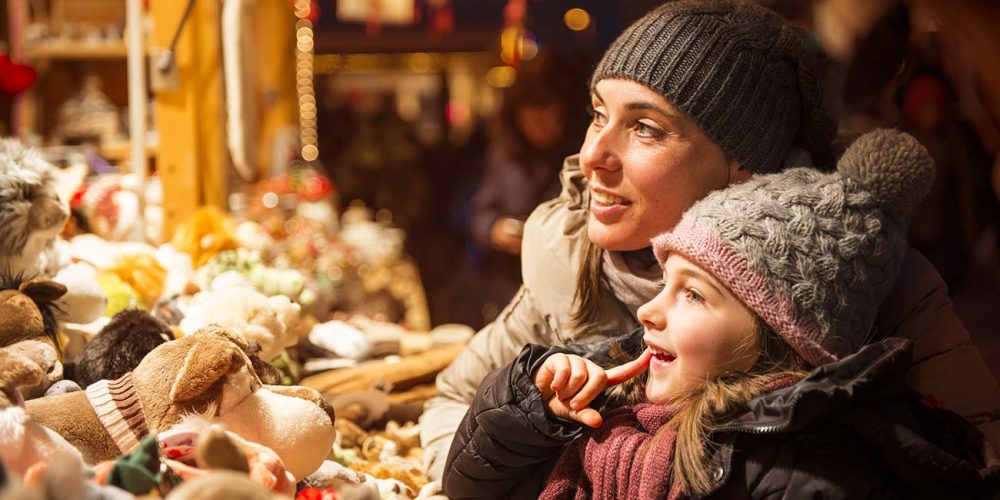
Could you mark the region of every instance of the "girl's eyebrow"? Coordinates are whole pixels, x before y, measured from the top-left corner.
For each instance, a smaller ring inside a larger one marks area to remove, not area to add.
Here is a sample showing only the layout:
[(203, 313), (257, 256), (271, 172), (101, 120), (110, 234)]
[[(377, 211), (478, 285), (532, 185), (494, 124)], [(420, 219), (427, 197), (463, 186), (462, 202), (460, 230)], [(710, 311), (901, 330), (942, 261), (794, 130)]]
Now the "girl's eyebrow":
[(705, 283), (721, 296), (725, 297), (727, 294), (722, 291), (714, 282), (714, 280), (710, 279), (707, 275), (699, 270), (685, 267), (679, 270), (678, 272), (681, 276), (685, 276), (691, 278), (696, 279)]

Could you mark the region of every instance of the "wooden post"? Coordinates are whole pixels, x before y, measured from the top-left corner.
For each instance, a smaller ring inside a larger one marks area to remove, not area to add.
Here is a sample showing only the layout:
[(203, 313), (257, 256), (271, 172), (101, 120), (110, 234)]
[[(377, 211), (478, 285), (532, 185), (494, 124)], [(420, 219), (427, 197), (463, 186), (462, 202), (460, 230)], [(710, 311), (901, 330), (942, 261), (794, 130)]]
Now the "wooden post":
[(258, 36), (256, 46), (259, 56), (256, 68), (257, 73), (260, 120), (258, 155), (261, 177), (268, 177), (273, 167), (274, 150), (276, 137), (291, 130), (297, 133), (298, 121), (298, 110), (296, 98), (295, 49), (295, 18), (290, 2), (271, 1), (256, 1), (254, 16)]
[[(187, 22), (183, 27), (175, 49), (174, 60), (179, 76), (177, 88), (157, 92), (155, 96), (155, 111), (159, 142), (157, 150), (157, 165), (164, 192), (164, 238), (169, 238), (176, 226), (188, 220), (199, 206), (210, 204), (225, 209), (227, 155), (224, 142), (225, 120), (222, 79), (220, 23), (220, 4), (216, 1), (196, 1)], [(151, 46), (167, 49), (182, 18), (187, 2), (179, 0), (152, 0), (149, 4), (154, 26)]]

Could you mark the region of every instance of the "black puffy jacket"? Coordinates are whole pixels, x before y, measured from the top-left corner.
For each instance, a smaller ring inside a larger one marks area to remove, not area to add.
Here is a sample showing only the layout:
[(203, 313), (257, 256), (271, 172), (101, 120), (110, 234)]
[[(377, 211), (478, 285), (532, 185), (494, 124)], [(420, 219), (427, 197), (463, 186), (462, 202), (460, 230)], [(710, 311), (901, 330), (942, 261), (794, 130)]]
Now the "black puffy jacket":
[[(1000, 463), (994, 449), (975, 428), (951, 412), (930, 407), (904, 385), (913, 343), (893, 338), (868, 346), (853, 355), (817, 369), (795, 385), (757, 397), (709, 438), (714, 445), (710, 460), (717, 486), (705, 498), (993, 498), (1000, 495)], [(512, 363), (491, 373), (482, 383), (452, 445), (445, 470), (443, 491), (451, 498), (534, 498), (541, 490), (553, 464), (568, 443), (585, 433), (582, 424), (549, 416), (531, 376), (548, 356), (561, 351), (593, 358), (608, 348), (608, 341), (593, 345), (556, 348), (527, 345)]]

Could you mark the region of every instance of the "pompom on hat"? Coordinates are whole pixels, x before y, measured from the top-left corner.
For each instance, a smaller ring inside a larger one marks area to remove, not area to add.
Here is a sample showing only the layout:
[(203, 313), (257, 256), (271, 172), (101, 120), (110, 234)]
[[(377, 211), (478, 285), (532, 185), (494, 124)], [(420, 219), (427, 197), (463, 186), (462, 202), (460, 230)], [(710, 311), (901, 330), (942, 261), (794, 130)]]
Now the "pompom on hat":
[(808, 362), (816, 367), (854, 352), (865, 342), (881, 302), (892, 287), (907, 250), (907, 230), (912, 209), (929, 191), (934, 175), (933, 161), (925, 148), (912, 136), (898, 131), (884, 129), (868, 133), (855, 141), (844, 153), (835, 172), (825, 173), (809, 168), (794, 168), (778, 174), (756, 175), (746, 182), (714, 192), (689, 209), (674, 229), (653, 239), (653, 249), (662, 265), (670, 252), (679, 252), (714, 275), (780, 335)]
[(696, 122), (727, 154), (754, 173), (779, 172), (794, 147), (807, 151), (815, 165), (828, 165), (836, 132), (836, 122), (825, 100), (823, 85), (825, 58), (803, 31), (796, 28), (772, 11), (747, 2), (716, 0), (680, 0), (666, 3), (649, 12), (624, 31), (605, 52), (591, 79), (592, 90), (601, 79), (624, 79), (640, 83), (662, 95)]

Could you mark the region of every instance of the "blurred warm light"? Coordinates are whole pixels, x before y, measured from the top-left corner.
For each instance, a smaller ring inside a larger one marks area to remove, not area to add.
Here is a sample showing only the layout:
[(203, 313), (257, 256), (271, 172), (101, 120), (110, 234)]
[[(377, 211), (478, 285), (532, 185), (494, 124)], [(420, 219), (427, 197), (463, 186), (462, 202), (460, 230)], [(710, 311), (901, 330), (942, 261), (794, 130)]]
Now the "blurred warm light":
[(407, 56), (407, 63), (411, 71), (416, 72), (424, 72), (431, 71), (434, 67), (434, 60), (433, 56), (427, 53), (415, 53)]
[(503, 88), (510, 87), (514, 82), (516, 78), (516, 71), (513, 67), (507, 66), (497, 66), (488, 70), (486, 76), (487, 83), (491, 86), (497, 88)]
[(500, 51), (502, 60), (510, 65), (519, 59), (519, 53), (522, 37), (522, 30), (517, 27), (508, 27), (501, 32), (500, 41)]
[(446, 119), (450, 124), (459, 125), (466, 123), (471, 117), (471, 110), (468, 104), (464, 102), (456, 100), (452, 100), (446, 105), (445, 112)]
[(590, 26), (591, 20), (589, 13), (585, 10), (580, 8), (573, 8), (566, 11), (564, 15), (564, 22), (568, 28), (574, 31), (582, 31), (586, 29)]
[(306, 161), (315, 161), (318, 157), (318, 148), (314, 145), (307, 145), (302, 148), (302, 158)]
[(520, 48), (522, 60), (531, 60), (538, 54), (538, 46), (536, 41), (533, 36), (529, 34), (521, 38), (521, 46)]

